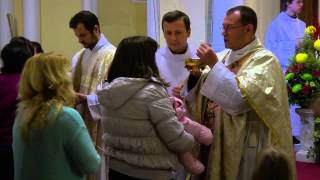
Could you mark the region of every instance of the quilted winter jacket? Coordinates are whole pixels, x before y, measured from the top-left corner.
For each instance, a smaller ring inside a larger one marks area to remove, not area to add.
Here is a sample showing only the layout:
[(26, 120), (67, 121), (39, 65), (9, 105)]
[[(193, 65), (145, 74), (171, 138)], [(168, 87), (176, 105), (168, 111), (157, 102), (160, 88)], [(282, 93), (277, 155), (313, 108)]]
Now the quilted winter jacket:
[(184, 131), (183, 125), (178, 122), (173, 106), (164, 87), (161, 82), (154, 78), (150, 79), (134, 78), (123, 78), (122, 77), (114, 80), (97, 93), (99, 101), (102, 106), (102, 122), (104, 131), (103, 138), (107, 154), (110, 159), (109, 164), (109, 168), (132, 177), (147, 179), (161, 179), (161, 180), (173, 178), (172, 173), (176, 168), (178, 164), (177, 157), (177, 153), (192, 150), (194, 140), (193, 136)]

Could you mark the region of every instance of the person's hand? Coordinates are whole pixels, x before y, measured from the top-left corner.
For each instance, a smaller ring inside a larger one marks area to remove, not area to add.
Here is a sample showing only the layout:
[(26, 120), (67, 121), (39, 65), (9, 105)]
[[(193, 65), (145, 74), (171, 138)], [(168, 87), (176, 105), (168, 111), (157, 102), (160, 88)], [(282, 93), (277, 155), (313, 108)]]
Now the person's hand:
[(75, 95), (76, 93), (76, 105), (86, 102), (87, 98), (87, 95), (85, 94), (76, 92)]
[(206, 43), (201, 43), (198, 49), (197, 50), (197, 56), (200, 57), (200, 61), (201, 61), (205, 64), (209, 66), (211, 68), (215, 65), (218, 60), (218, 59), (215, 53), (210, 46)]
[(181, 91), (183, 87), (182, 84), (181, 86), (177, 86), (172, 89), (172, 95), (180, 99), (182, 99), (182, 97), (180, 95)]

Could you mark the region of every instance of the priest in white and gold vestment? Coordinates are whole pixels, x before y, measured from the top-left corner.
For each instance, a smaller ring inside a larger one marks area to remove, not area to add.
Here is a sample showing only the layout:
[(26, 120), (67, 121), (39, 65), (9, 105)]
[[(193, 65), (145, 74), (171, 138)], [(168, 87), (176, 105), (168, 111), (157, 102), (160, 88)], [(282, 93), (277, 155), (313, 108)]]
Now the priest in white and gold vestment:
[(239, 6), (230, 9), (224, 19), (222, 31), (225, 42), (225, 47), (231, 49), (228, 50), (218, 58), (209, 45), (203, 44), (198, 48), (197, 53), (203, 62), (211, 67), (209, 73), (205, 74), (200, 77), (200, 81), (195, 88), (201, 87), (199, 91), (201, 94), (220, 106), (216, 115), (214, 129), (214, 141), (210, 149), (209, 157), (206, 174), (206, 180), (250, 180), (256, 165), (256, 158), (259, 152), (267, 147), (271, 146), (284, 152), (289, 160), (289, 165), (292, 171), (290, 175), (291, 179), (296, 179), (290, 119), (288, 109), (288, 100), (286, 88), (282, 71), (277, 59), (270, 51), (266, 50), (255, 36), (257, 21), (256, 13), (251, 8), (244, 6)]
[[(95, 93), (98, 85), (102, 83), (106, 78), (109, 65), (113, 58), (116, 48), (111, 44), (108, 41), (104, 35), (100, 30), (98, 19), (94, 14), (88, 11), (81, 11), (73, 16), (69, 25), (74, 31), (79, 41), (84, 47), (83, 49), (76, 53), (72, 59), (72, 64), (73, 68), (72, 73), (74, 89), (78, 95), (87, 95)], [(91, 180), (99, 179), (100, 180), (104, 180), (106, 175), (105, 163), (103, 159), (104, 155), (103, 156), (102, 129), (100, 119), (91, 116), (86, 101), (84, 101), (76, 107), (82, 116), (98, 152), (100, 152), (102, 160), (100, 175), (93, 175), (87, 178)]]

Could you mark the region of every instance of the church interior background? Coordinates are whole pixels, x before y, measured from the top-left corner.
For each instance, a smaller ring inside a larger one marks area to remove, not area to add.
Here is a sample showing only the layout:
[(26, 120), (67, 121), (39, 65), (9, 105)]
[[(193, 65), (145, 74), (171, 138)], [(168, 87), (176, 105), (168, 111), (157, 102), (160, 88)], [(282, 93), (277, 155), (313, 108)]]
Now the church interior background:
[[(165, 43), (163, 38), (160, 21), (162, 16), (166, 11), (177, 9), (184, 11), (190, 16), (192, 33), (189, 41), (196, 47), (202, 42), (209, 42), (216, 51), (224, 50), (224, 45), (220, 30), (223, 19), (227, 9), (237, 5), (246, 5), (251, 7), (257, 12), (258, 18), (258, 29), (256, 35), (263, 42), (265, 32), (272, 19), (275, 18), (280, 11), (282, 6), (279, 0), (269, 0), (265, 1), (255, 0), (227, 0), (223, 1), (219, 0), (66, 0), (0, 0), (0, 50), (14, 36), (24, 36), (31, 40), (40, 42), (45, 51), (52, 51), (63, 54), (71, 59), (73, 53), (78, 51), (81, 47), (68, 24), (71, 17), (77, 12), (83, 9), (93, 11), (99, 18), (101, 30), (106, 36), (111, 43), (117, 46), (122, 38), (133, 35), (144, 35), (149, 36), (157, 40), (162, 47)], [(304, 0), (304, 9), (298, 17), (309, 25), (319, 26), (319, 12), (320, 5), (317, 0)]]
[[(68, 21), (73, 14), (82, 9), (93, 11), (98, 15), (100, 22), (102, 32), (106, 34), (111, 43), (117, 45), (123, 37), (134, 35), (147, 35), (152, 37), (158, 41), (162, 47), (164, 41), (159, 23), (163, 14), (169, 10), (178, 9), (185, 11), (191, 18), (191, 25), (192, 31), (190, 41), (196, 46), (201, 42), (205, 41), (211, 43), (214, 49), (218, 51), (223, 49), (223, 40), (220, 34), (220, 27), (225, 13), (228, 8), (241, 4), (250, 6), (257, 12), (259, 24), (257, 35), (262, 42), (268, 25), (271, 21), (280, 11), (280, 1), (276, 0), (267, 1), (245, 0), (229, 0), (225, 1), (213, 0), (67, 0), (0, 0), (0, 49), (8, 42), (11, 37), (7, 14), (11, 15), (11, 23), (13, 35), (22, 35), (34, 41), (40, 42), (46, 51), (53, 51), (61, 53), (70, 58), (75, 51), (81, 48), (71, 30), (68, 26)], [(318, 0), (306, 0), (303, 11), (300, 18), (309, 25), (317, 23), (318, 19), (319, 10)]]

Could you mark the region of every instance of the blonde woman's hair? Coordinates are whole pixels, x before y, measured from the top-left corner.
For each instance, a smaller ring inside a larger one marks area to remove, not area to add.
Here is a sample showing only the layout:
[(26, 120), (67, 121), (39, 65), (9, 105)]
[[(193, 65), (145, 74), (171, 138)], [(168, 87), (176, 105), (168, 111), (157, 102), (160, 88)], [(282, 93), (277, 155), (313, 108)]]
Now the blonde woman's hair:
[[(19, 85), (19, 96), (20, 102), (18, 106), (18, 120), (21, 120), (21, 133), (23, 141), (27, 141), (29, 133), (31, 127), (40, 132), (49, 120), (55, 120), (61, 110), (62, 106), (73, 106), (75, 101), (75, 94), (72, 87), (71, 78), (68, 74), (68, 70), (70, 69), (70, 61), (65, 57), (61, 55), (52, 53), (45, 53), (31, 57), (26, 63), (24, 67)], [(52, 117), (50, 113), (50, 119), (48, 115), (51, 110), (55, 110)]]

